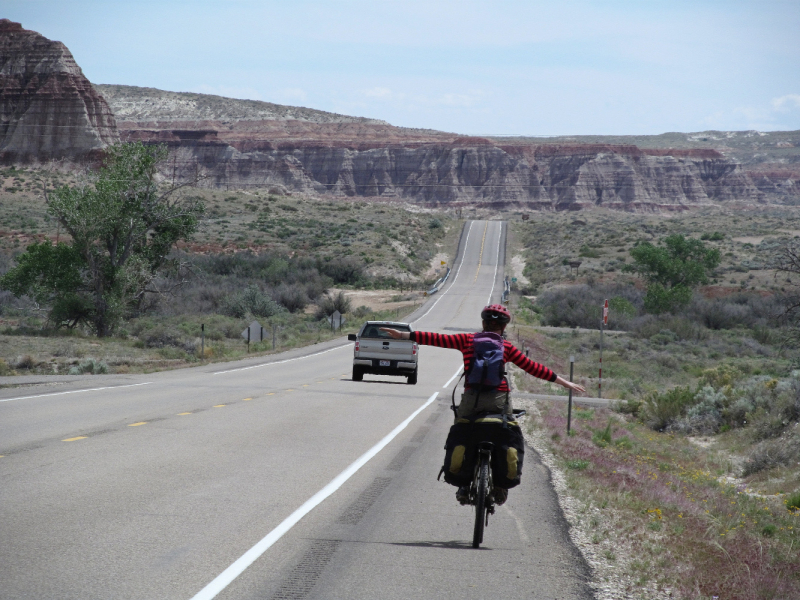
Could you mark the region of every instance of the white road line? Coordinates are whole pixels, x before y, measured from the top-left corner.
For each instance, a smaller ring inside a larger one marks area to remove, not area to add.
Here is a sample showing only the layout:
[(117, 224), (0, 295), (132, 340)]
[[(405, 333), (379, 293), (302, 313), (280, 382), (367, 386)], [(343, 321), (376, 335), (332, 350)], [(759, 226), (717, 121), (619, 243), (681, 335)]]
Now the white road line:
[(288, 359), (245, 367), (226, 370), (212, 373), (212, 375), (231, 373), (246, 370), (270, 366), (317, 356), (325, 353), (344, 348), (350, 347), (349, 343), (330, 349), (305, 356)]
[(459, 368), (456, 372), (443, 386), (443, 388), (447, 388), (452, 382), (461, 372), (463, 368), (463, 365), (459, 367)]
[(238, 576), (307, 514), (323, 501), (337, 490), (356, 472), (395, 438), (414, 418), (434, 401), (438, 395), (437, 391), (428, 400), (379, 442), (349, 466), (328, 484), (308, 500), (262, 539), (192, 598), (192, 600), (210, 600), (214, 598)]
[(424, 314), (416, 318), (413, 322), (413, 324), (425, 317), (452, 288), (455, 284), (460, 273), (466, 254), (467, 249), (472, 226), (475, 221), (470, 221), (467, 238), (465, 242), (464, 251), (462, 256), (462, 260), (459, 265), (453, 280), (447, 291), (442, 294)]
[(492, 282), (492, 286), (487, 303), (488, 304), (492, 304), (492, 296), (495, 285), (497, 271), (499, 264), (499, 248), (500, 240), (502, 237), (502, 228), (503, 226), (501, 221), (500, 230), (500, 234), (498, 237), (497, 251), (496, 258), (496, 264), (493, 278)]
[(154, 382), (147, 382), (143, 383), (117, 386), (111, 386), (96, 388), (77, 390), (58, 392), (53, 393), (19, 397), (3, 399), (0, 399), (0, 402), (6, 402), (10, 401), (28, 399), (45, 397), (61, 395), (105, 390), (112, 389), (116, 389), (148, 385)]

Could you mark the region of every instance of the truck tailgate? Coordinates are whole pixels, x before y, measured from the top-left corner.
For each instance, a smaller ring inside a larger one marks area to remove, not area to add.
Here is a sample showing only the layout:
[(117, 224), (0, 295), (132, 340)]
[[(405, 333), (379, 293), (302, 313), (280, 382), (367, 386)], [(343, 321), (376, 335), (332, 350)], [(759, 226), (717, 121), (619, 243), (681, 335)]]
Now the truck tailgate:
[(412, 347), (414, 343), (408, 340), (385, 340), (379, 339), (361, 338), (359, 351), (356, 356), (359, 358), (366, 358), (407, 361), (412, 361), (416, 358), (412, 353)]

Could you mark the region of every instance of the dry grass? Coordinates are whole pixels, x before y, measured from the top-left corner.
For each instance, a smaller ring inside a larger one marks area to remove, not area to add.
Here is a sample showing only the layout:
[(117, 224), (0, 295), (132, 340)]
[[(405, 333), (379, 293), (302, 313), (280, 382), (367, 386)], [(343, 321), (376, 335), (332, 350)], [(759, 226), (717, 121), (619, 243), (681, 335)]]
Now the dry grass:
[[(597, 520), (596, 544), (610, 540), (610, 547), (628, 548), (626, 561), (621, 558), (619, 568), (627, 581), (676, 591), (681, 598), (776, 599), (800, 597), (800, 559), (797, 552), (800, 511), (788, 511), (783, 496), (753, 495), (725, 478), (733, 467), (724, 455), (689, 442), (685, 437), (655, 433), (604, 408), (575, 413), (573, 435), (566, 436), (566, 407), (562, 404), (540, 402), (541, 417), (529, 426), (542, 429), (567, 476), (570, 492), (601, 516)], [(602, 442), (597, 433), (609, 430), (611, 443)]]
[[(704, 238), (709, 246), (719, 249), (723, 260), (712, 276), (712, 286), (725, 294), (738, 290), (756, 290), (763, 293), (772, 293), (788, 286), (785, 279), (775, 279), (769, 265), (777, 244), (798, 235), (792, 224), (799, 211), (794, 207), (772, 207), (754, 211), (734, 210), (723, 207), (710, 207), (684, 213), (646, 214), (624, 213), (600, 209), (578, 213), (538, 213), (526, 222), (513, 217), (508, 256), (518, 256), (525, 261), (524, 275), (531, 283), (523, 292), (533, 294), (564, 284), (619, 281), (623, 264), (631, 262), (628, 252), (637, 241), (655, 242), (669, 235), (678, 233), (697, 238)], [(577, 273), (565, 263), (571, 260), (582, 261)]]
[[(66, 374), (90, 359), (106, 364), (110, 373), (143, 373), (196, 365), (203, 360), (207, 362), (229, 361), (251, 356), (267, 355), (336, 338), (356, 331), (366, 319), (402, 319), (418, 305), (410, 301), (359, 316), (348, 316), (342, 331), (333, 332), (327, 322), (317, 322), (309, 315), (285, 316), (277, 320), (276, 349), (272, 350), (271, 327), (268, 320), (259, 319), (268, 331), (270, 337), (265, 342), (251, 343), (248, 353), (247, 343), (239, 336), (250, 321), (215, 315), (185, 315), (170, 317), (146, 317), (129, 321), (121, 337), (96, 338), (79, 332), (51, 332), (26, 329), (23, 333), (11, 326), (0, 337), (0, 376), (39, 374)], [(205, 324), (205, 358), (201, 359), (201, 324)]]

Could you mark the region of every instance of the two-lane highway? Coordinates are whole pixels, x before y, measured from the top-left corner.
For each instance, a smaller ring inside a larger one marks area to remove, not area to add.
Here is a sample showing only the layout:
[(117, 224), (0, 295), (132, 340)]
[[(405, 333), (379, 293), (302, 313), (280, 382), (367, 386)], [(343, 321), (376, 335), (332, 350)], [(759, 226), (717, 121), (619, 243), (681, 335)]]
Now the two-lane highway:
[[(436, 481), (450, 417), (450, 391), (461, 364), (459, 352), (422, 347), (418, 385), (410, 386), (401, 378), (366, 376), (363, 382), (350, 381), (352, 345), (338, 341), (273, 357), (139, 376), (98, 378), (97, 389), (23, 393), (3, 390), (0, 400), (0, 598), (488, 598), (589, 598), (586, 567), (570, 544), (545, 470), (529, 451), (522, 484), (490, 521), (482, 550), (470, 549), (472, 510), (455, 503), (453, 487)], [(414, 328), (446, 333), (478, 329), (480, 309), (502, 293), (504, 230), (501, 222), (470, 222), (465, 230), (456, 266), (447, 285), (412, 317)]]

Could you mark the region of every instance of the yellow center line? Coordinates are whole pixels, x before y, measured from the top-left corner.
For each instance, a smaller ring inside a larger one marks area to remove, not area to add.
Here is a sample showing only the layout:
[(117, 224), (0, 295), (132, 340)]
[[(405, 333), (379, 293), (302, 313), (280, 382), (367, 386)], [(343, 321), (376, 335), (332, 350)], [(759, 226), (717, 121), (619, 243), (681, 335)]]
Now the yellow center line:
[(289, 388), (291, 389), (287, 389), (286, 391), (291, 392), (296, 390)]
[(181, 416), (193, 414), (190, 412), (184, 412), (182, 413), (178, 413), (178, 416)]
[(267, 393), (266, 395), (275, 395), (275, 393), (273, 392), (269, 392), (271, 393)]
[(310, 384), (303, 384), (302, 387), (309, 387)]
[(247, 397), (249, 398), (244, 398), (243, 401), (249, 401), (254, 399), (251, 397)]
[(127, 425), (133, 427), (137, 426), (140, 426), (145, 424), (148, 422), (137, 422), (135, 423)]
[(322, 381), (318, 381), (315, 383), (320, 384), (325, 383)]
[(482, 257), (483, 253), (486, 234), (488, 227), (488, 222), (487, 220), (485, 227), (482, 240), (479, 258), (479, 261), (474, 280), (474, 282), (476, 281), (482, 264)]
[(224, 404), (221, 404), (217, 405), (212, 406), (214, 407), (223, 407), (227, 405)]
[(78, 437), (68, 438), (61, 441), (65, 442), (69, 442), (76, 441), (84, 439), (87, 439), (88, 436), (76, 436)]

